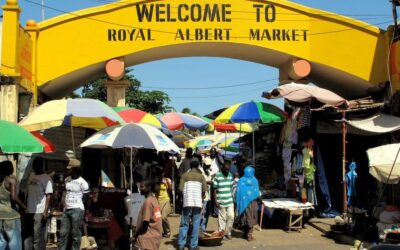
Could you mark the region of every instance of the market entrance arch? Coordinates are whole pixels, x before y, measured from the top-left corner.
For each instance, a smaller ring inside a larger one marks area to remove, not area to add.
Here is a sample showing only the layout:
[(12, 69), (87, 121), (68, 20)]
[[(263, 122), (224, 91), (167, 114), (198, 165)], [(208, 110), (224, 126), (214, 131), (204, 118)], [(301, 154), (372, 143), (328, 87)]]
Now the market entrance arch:
[(37, 96), (37, 90), (52, 98), (62, 97), (92, 79), (104, 73), (104, 68), (107, 61), (114, 58), (123, 58), (126, 67), (142, 63), (166, 58), (196, 56), (227, 57), (255, 62), (279, 68), (281, 81), (286, 79), (285, 68), (291, 60), (304, 59), (311, 64), (311, 72), (306, 79), (320, 86), (334, 90), (348, 98), (365, 95), (367, 87), (387, 80), (387, 60), (390, 34), (366, 23), (343, 16), (307, 7), (286, 1), (272, 0), (266, 1), (196, 0), (180, 1), (176, 0), (154, 1), (123, 0), (100, 6), (69, 13), (38, 23), (30, 19), (22, 29), (19, 23), (19, 9), (17, 0), (7, 0), (7, 4), (3, 7), (3, 44), (1, 68), (1, 75), (20, 76), (20, 84)]

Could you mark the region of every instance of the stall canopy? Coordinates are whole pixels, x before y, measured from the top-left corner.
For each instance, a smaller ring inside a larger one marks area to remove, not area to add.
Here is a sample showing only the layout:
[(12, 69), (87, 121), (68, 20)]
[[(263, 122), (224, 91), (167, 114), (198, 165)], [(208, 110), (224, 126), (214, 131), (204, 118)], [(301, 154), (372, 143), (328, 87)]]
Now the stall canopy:
[[(375, 135), (393, 132), (400, 129), (400, 118), (398, 117), (387, 114), (380, 112), (368, 118), (355, 120), (348, 120), (345, 122), (349, 125), (347, 132), (351, 134), (364, 135)], [(341, 121), (317, 121), (317, 129), (318, 133), (331, 134), (341, 133)]]
[(400, 179), (400, 157), (398, 154), (400, 147), (400, 143), (396, 143), (394, 144), (390, 144), (377, 147), (373, 148), (367, 150), (367, 154), (369, 159), (369, 167), (370, 165), (369, 173), (381, 182), (389, 184), (395, 184), (399, 183)]
[(302, 103), (311, 101), (316, 100), (323, 104), (334, 106), (347, 106), (348, 104), (347, 100), (338, 95), (333, 92), (326, 89), (311, 85), (300, 84), (296, 83), (287, 83), (289, 84), (284, 84), (272, 90), (267, 92), (263, 92), (262, 96), (267, 99), (284, 98), (291, 101), (298, 103)]

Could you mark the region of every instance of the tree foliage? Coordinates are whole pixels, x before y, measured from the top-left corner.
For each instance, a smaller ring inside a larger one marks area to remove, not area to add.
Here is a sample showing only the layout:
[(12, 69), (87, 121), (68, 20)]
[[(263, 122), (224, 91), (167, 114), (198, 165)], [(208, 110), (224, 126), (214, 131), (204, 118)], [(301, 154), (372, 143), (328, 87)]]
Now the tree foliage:
[[(140, 109), (147, 112), (152, 113), (161, 113), (166, 112), (170, 107), (167, 105), (170, 101), (169, 96), (165, 93), (161, 91), (144, 91), (140, 90), (141, 82), (131, 74), (128, 73), (132, 70), (127, 70), (126, 74), (123, 79), (129, 81), (129, 85), (126, 92), (126, 105), (130, 107)], [(82, 97), (89, 98), (97, 99), (101, 101), (106, 102), (107, 98), (107, 94), (106, 89), (104, 83), (109, 80), (106, 74), (98, 78), (99, 79), (94, 80), (83, 86), (82, 93)]]

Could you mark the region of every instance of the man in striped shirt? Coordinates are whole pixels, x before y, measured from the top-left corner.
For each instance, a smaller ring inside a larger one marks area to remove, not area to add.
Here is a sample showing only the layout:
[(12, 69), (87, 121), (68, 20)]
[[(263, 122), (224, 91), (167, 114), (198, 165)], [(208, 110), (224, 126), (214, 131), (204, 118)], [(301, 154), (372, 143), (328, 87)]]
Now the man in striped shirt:
[(189, 227), (190, 220), (192, 220), (192, 229), (190, 241), (190, 250), (194, 250), (198, 249), (198, 242), (199, 232), (201, 217), (201, 210), (203, 205), (203, 201), (207, 187), (206, 181), (200, 169), (199, 168), (200, 164), (197, 159), (193, 159), (190, 164), (191, 166), (191, 170), (183, 174), (181, 178), (179, 188), (183, 195), (183, 208), (180, 225), (179, 231), (178, 246), (179, 250), (183, 250), (186, 243), (187, 234)]
[(217, 173), (214, 179), (213, 183), (214, 191), (214, 195), (216, 198), (216, 205), (219, 209), (218, 216), (218, 221), (219, 231), (225, 231), (225, 239), (232, 239), (231, 235), (231, 231), (234, 219), (234, 207), (232, 193), (232, 185), (233, 179), (232, 175), (229, 170), (231, 162), (225, 161), (224, 165), (221, 171)]

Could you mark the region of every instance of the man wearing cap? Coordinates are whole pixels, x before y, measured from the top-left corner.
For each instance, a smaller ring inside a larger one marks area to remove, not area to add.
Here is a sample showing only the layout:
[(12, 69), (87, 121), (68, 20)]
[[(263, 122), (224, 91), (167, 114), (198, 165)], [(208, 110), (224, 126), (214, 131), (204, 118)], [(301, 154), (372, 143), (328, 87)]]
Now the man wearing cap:
[(44, 160), (41, 158), (35, 158), (32, 165), (34, 173), (29, 176), (27, 186), (27, 218), (26, 223), (27, 233), (27, 237), (24, 242), (26, 249), (31, 249), (31, 245), (33, 244), (33, 249), (45, 249), (46, 243), (45, 237), (49, 206), (51, 197), (53, 190), (52, 181), (49, 175), (44, 172)]
[(63, 199), (64, 211), (61, 220), (61, 229), (58, 247), (59, 250), (66, 250), (68, 242), (69, 234), (72, 238), (72, 243), (71, 250), (79, 250), (81, 241), (81, 233), (80, 228), (82, 224), (84, 216), (84, 207), (82, 199), (84, 193), (88, 193), (89, 189), (89, 185), (81, 176), (80, 162), (77, 160), (70, 160), (67, 169), (70, 174), (70, 176), (65, 179), (65, 190), (63, 195)]

